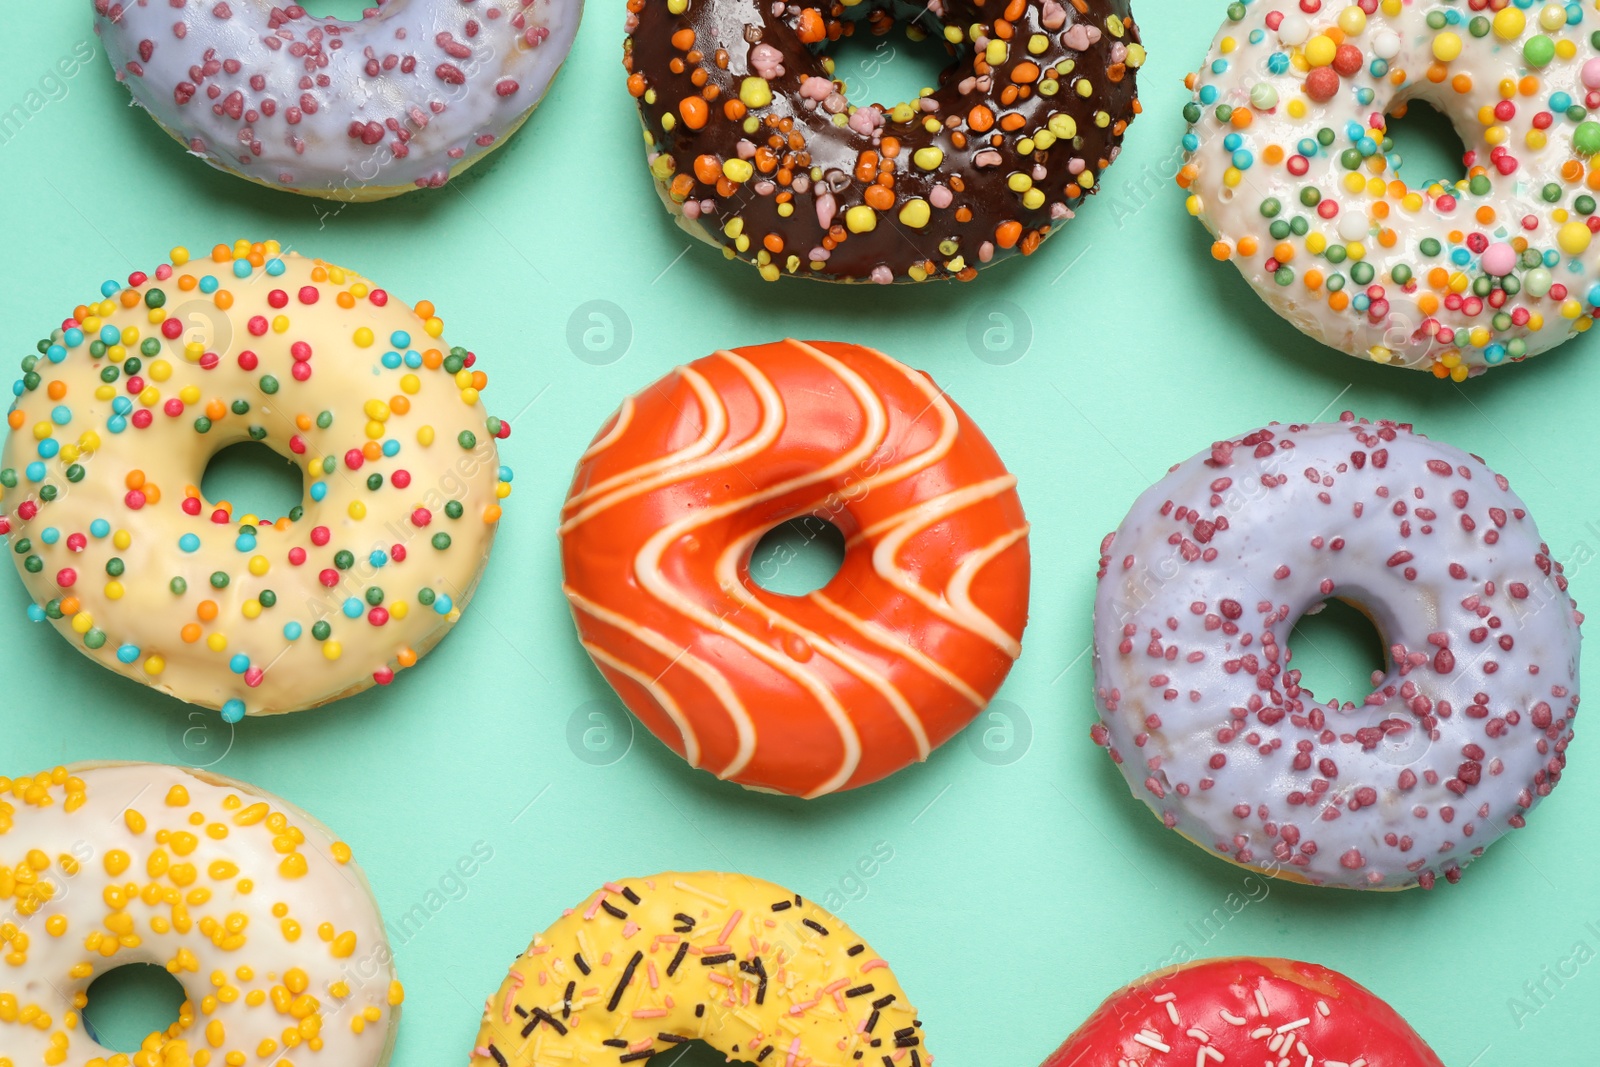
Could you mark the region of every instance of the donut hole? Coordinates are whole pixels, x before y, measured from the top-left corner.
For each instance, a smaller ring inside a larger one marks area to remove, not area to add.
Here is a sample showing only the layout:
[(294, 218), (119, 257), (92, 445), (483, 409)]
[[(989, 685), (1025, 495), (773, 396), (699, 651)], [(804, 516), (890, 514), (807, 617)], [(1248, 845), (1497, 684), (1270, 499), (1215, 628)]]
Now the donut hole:
[(300, 6), (311, 16), (319, 18), (330, 17), (346, 21), (358, 21), (362, 19), (364, 11), (375, 8), (378, 0), (300, 0)]
[(879, 102), (888, 109), (898, 103), (917, 100), (924, 90), (939, 86), (941, 74), (950, 68), (955, 57), (952, 48), (945, 44), (940, 25), (933, 15), (918, 7), (923, 16), (898, 23), (881, 35), (872, 33), (865, 20), (854, 23), (852, 33), (826, 47), (826, 60), (833, 64), (832, 77), (844, 83), (846, 99), (857, 108)]
[(1388, 133), (1400, 160), (1396, 175), (1412, 189), (1421, 189), (1434, 182), (1454, 183), (1466, 176), (1464, 158), (1466, 149), (1458, 132), (1450, 120), (1426, 100), (1413, 99), (1393, 106), (1388, 117)]
[(1342, 599), (1330, 598), (1311, 608), (1297, 620), (1288, 641), (1289, 667), (1299, 672), (1303, 701), (1326, 705), (1330, 699), (1337, 699), (1341, 707), (1347, 704), (1360, 705), (1373, 690), (1372, 676), (1375, 671), (1381, 674), (1387, 670), (1386, 644), (1375, 624), (1362, 609)]
[(845, 555), (845, 537), (841, 530), (831, 522), (813, 515), (805, 515), (787, 521), (768, 531), (756, 545), (748, 565), (752, 580), (763, 589), (780, 595), (803, 596), (826, 586), (839, 571)]
[(305, 493), (304, 480), (300, 468), (261, 443), (246, 440), (221, 449), (210, 460), (201, 479), (201, 492), (205, 500), (215, 506), (226, 500), (233, 516), (256, 515), (264, 524), (289, 514), (292, 509), (301, 504)]
[(103, 1047), (114, 1052), (135, 1053), (151, 1033), (164, 1031), (177, 1021), (187, 996), (180, 982), (162, 966), (141, 963), (121, 966), (100, 975), (89, 986), (82, 1018), (89, 1035)]

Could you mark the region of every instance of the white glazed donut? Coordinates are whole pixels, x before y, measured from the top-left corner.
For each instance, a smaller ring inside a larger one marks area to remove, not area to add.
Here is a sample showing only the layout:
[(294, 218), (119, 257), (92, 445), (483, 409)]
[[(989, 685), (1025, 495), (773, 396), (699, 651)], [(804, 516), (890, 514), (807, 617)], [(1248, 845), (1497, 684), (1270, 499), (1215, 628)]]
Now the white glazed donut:
[[(1483, 461), (1396, 424), (1356, 422), (1347, 414), (1340, 423), (1272, 426), (1218, 444), (1174, 468), (1140, 497), (1120, 527), (1103, 544), (1095, 617), (1096, 741), (1108, 749), (1134, 791), (1169, 826), (1208, 850), (1270, 874), (1340, 887), (1394, 889), (1458, 879), (1461, 868), (1525, 816), (1560, 778), (1577, 708), (1581, 616), (1523, 504)], [(1332, 596), (1357, 605), (1374, 621), (1391, 659), (1361, 704), (1318, 703), (1290, 664), (1289, 635), (1297, 619)]]
[[(319, 823), (277, 797), (226, 779), (153, 763), (106, 763), (64, 767), (16, 779), (0, 777), (0, 948), (7, 966), (0, 973), (0, 1067), (229, 1067), (269, 1062), (279, 1067), (380, 1067), (391, 1058), (403, 998), (380, 914), (350, 848)], [(81, 1016), (94, 978), (132, 963), (163, 966), (181, 983), (187, 996), (179, 1018), (168, 1029), (151, 1033), (132, 1056), (100, 1047)]]
[[(31, 597), (30, 618), (51, 622), (76, 648), (113, 670), (192, 703), (221, 709), (225, 719), (302, 710), (392, 679), (397, 670), (414, 665), (459, 619), (487, 560), (512, 474), (498, 463), (496, 442), (510, 427), (485, 413), (479, 395), (488, 381), (470, 353), (439, 340), (444, 327), (427, 300), (411, 308), (352, 272), (263, 243), (240, 242), (194, 260), (182, 247), (154, 271), (107, 283), (23, 360), (0, 462), (0, 526)], [(208, 460), (226, 446), (251, 439), (274, 450), (303, 471), (306, 498), (285, 517), (258, 516), (203, 497), (199, 487)]]
[(582, 0), (377, 0), (358, 22), (310, 15), (298, 4), (258, 0), (94, 0), (95, 23), (118, 79), (163, 128), (211, 165), (268, 186), (335, 200), (372, 200), (442, 184), (504, 142), (535, 109), (572, 45), (582, 11)]
[[(1351, 355), (1460, 380), (1547, 350), (1591, 326), (1600, 298), (1600, 258), (1591, 244), (1600, 222), (1597, 209), (1600, 89), (1600, 24), (1589, 5), (1380, 0), (1305, 5), (1286, 0), (1235, 3), (1192, 87), (1179, 184), (1190, 191), (1189, 207), (1215, 236), (1214, 257), (1232, 260), (1270, 307), (1304, 333)], [(1450, 119), (1466, 147), (1465, 176), (1408, 187), (1396, 174), (1404, 147), (1388, 137), (1386, 117), (1414, 102), (1430, 103)]]

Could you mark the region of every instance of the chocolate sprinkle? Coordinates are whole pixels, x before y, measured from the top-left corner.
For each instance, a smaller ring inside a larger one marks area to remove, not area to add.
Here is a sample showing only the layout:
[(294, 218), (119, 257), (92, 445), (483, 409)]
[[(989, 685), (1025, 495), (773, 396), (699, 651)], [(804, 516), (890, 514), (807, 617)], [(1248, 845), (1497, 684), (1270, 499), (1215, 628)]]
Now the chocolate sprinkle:
[(631, 982), (637, 967), (643, 959), (643, 951), (636, 951), (625, 968), (608, 1002), (607, 1011), (616, 1011), (626, 988)]

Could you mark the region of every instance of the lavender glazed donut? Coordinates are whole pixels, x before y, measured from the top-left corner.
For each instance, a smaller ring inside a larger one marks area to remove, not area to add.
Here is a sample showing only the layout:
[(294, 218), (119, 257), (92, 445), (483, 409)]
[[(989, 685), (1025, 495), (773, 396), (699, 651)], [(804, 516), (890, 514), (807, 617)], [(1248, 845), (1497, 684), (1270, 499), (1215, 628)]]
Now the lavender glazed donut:
[(102, 39), (118, 79), (165, 130), (213, 166), (266, 186), (334, 200), (357, 201), (388, 198), (418, 188), (438, 187), (492, 151), (518, 129), (539, 102), (571, 47), (582, 12), (582, 0), (378, 0), (356, 21), (310, 16), (301, 5), (251, 0), (93, 0), (96, 32)]
[[(1091, 732), (1166, 826), (1235, 863), (1313, 884), (1390, 890), (1457, 880), (1463, 867), (1508, 829), (1516, 828), (1560, 779), (1577, 709), (1581, 616), (1520, 498), (1481, 459), (1415, 434), (1408, 424), (1356, 422), (1348, 413), (1337, 423), (1270, 426), (1215, 445), (1173, 469), (1140, 497), (1120, 527), (1103, 542), (1095, 614), (1096, 699), (1102, 721)], [(1296, 620), (1332, 596), (1354, 604), (1373, 619), (1392, 661), (1361, 703), (1317, 702), (1291, 667), (1287, 640)]]

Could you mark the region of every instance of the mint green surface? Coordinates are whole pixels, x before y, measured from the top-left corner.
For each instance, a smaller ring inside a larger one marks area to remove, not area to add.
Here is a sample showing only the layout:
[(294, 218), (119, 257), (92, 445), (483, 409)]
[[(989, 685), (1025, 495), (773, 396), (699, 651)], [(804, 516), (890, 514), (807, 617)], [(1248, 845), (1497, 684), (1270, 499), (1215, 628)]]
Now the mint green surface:
[[(1033, 1067), (1117, 986), (1165, 963), (1212, 954), (1287, 954), (1341, 969), (1394, 1002), (1452, 1067), (1588, 1063), (1600, 1034), (1600, 859), (1595, 858), (1600, 760), (1585, 716), (1563, 782), (1521, 831), (1490, 850), (1457, 887), (1361, 896), (1258, 881), (1162, 830), (1091, 741), (1090, 620), (1098, 542), (1163, 470), (1220, 437), (1269, 421), (1335, 417), (1343, 409), (1402, 420), (1483, 456), (1523, 494), (1584, 608), (1600, 609), (1600, 499), (1592, 399), (1600, 393), (1600, 340), (1591, 337), (1463, 386), (1360, 363), (1307, 342), (1264, 309), (1229, 266), (1216, 265), (1172, 182), (1187, 72), (1225, 17), (1222, 0), (1135, 0), (1150, 59), (1140, 78), (1145, 109), (1101, 195), (1031, 259), (1003, 264), (971, 284), (889, 289), (761, 282), (754, 271), (688, 240), (664, 216), (643, 166), (637, 116), (622, 82), (620, 0), (592, 0), (574, 54), (539, 112), (504, 150), (448, 188), (373, 205), (340, 206), (261, 190), (191, 159), (127, 100), (100, 53), (64, 84), (47, 79), (56, 60), (92, 38), (89, 0), (12, 1), (0, 61), (0, 114), (18, 104), (29, 118), (0, 132), (4, 372), (105, 279), (156, 266), (172, 245), (269, 238), (362, 271), (404, 300), (433, 299), (451, 340), (481, 354), (490, 411), (516, 421), (502, 456), (518, 475), (486, 583), (454, 634), (395, 684), (321, 710), (233, 728), (94, 666), (48, 628), (25, 621), (25, 596), (8, 563), (0, 573), (0, 773), (101, 758), (190, 762), (257, 783), (314, 813), (352, 842), (391, 921), (420, 906), (396, 954), (409, 997), (395, 1067), (464, 1063), (486, 998), (533, 935), (604, 880), (672, 868), (737, 868), (828, 903), (890, 960), (923, 1014), (931, 1048), (943, 1064)], [(753, 795), (692, 770), (629, 721), (576, 642), (560, 589), (555, 520), (575, 458), (620, 399), (684, 360), (789, 334), (872, 344), (932, 373), (988, 432), (1017, 475), (1034, 532), (1032, 623), (1000, 709), (928, 761), (872, 788), (811, 803)], [(1374, 655), (1366, 636), (1322, 627), (1295, 648), (1312, 681), (1354, 697)], [(915, 59), (857, 44), (850, 64), (900, 93)], [(481, 840), (494, 855), (468, 883), (449, 872)], [(611, 322), (574, 313), (596, 300), (617, 305)], [(857, 869), (887, 845), (891, 861)], [(694, 1051), (682, 1067), (721, 1059)]]

